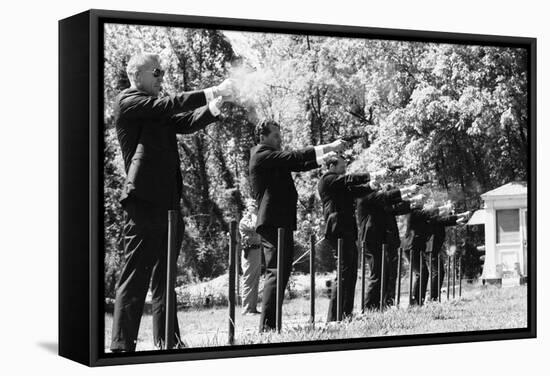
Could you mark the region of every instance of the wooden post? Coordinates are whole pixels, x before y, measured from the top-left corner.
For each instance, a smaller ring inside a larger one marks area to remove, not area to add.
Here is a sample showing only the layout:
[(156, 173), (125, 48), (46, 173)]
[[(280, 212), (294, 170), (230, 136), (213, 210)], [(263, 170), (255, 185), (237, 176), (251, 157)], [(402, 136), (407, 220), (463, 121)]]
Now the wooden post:
[(176, 256), (177, 254), (176, 245), (178, 214), (177, 210), (168, 210), (168, 241), (167, 258), (166, 281), (166, 292), (165, 331), (165, 349), (171, 349), (174, 347), (175, 337), (175, 325), (176, 311), (175, 292)]
[(438, 292), (438, 301), (441, 302), (441, 262), (441, 256), (438, 252), (437, 259), (438, 266), (437, 264), (438, 272), (438, 284), (437, 288)]
[(385, 280), (386, 276), (385, 269), (386, 265), (385, 261), (387, 249), (387, 244), (382, 244), (381, 270), (380, 277), (381, 278), (380, 285), (380, 309), (381, 311), (384, 309), (384, 305), (385, 285), (386, 287)]
[(235, 264), (237, 264), (237, 242), (236, 240), (237, 222), (233, 220), (230, 224), (230, 229), (229, 233), (230, 237), (229, 246), (229, 261), (228, 270), (229, 274), (228, 283), (229, 316), (228, 329), (228, 342), (231, 346), (234, 344), (235, 330), (235, 316), (236, 294), (236, 270)]
[(364, 240), (361, 244), (361, 312), (364, 313), (365, 305), (365, 283), (366, 283), (365, 279), (366, 269), (365, 265), (366, 257), (365, 252), (366, 254), (366, 243)]
[(429, 278), (428, 282), (429, 284), (429, 292), (430, 300), (434, 299), (433, 298), (433, 274), (432, 269), (433, 265), (432, 260), (433, 255), (431, 250), (428, 255), (429, 259)]
[(461, 297), (462, 289), (462, 267), (461, 263), (462, 257), (459, 257), (459, 273), (458, 271), (459, 277), (459, 297)]
[(238, 240), (237, 239), (238, 234), (236, 234), (235, 262), (235, 287), (236, 291), (235, 294), (236, 298), (235, 303), (236, 301), (236, 306), (241, 306), (242, 309), (242, 300), (240, 288), (241, 287), (240, 282), (241, 281), (239, 272), (240, 270), (240, 257), (242, 250)]
[(411, 248), (409, 255), (409, 306), (411, 306), (413, 301), (413, 267), (412, 269), (413, 263), (413, 257), (414, 253), (412, 249)]
[(282, 228), (278, 228), (277, 253), (277, 277), (276, 300), (276, 329), (279, 334), (281, 332), (282, 324), (282, 308), (284, 296), (283, 275), (284, 277), (284, 231), (286, 231)]
[(452, 269), (453, 267), (453, 272), (452, 270), (453, 276), (453, 299), (455, 299), (455, 294), (456, 276), (456, 254), (453, 254), (453, 259), (452, 257), (453, 262)]
[(456, 226), (454, 228), (454, 235), (455, 251), (453, 254), (453, 266), (452, 264), (453, 271), (452, 269), (453, 277), (453, 299), (455, 299), (455, 295), (456, 277), (456, 253), (458, 250), (458, 230)]
[(315, 235), (312, 234), (310, 237), (310, 322), (313, 326), (315, 322)]
[(339, 237), (337, 245), (337, 287), (336, 285), (337, 291), (337, 321), (342, 321), (342, 302), (343, 298), (342, 291), (342, 268), (343, 246), (343, 239)]
[(418, 299), (418, 303), (421, 307), (423, 304), (423, 298), (422, 294), (423, 280), (423, 257), (422, 252), (423, 251), (419, 250), (419, 288)]
[(398, 248), (398, 256), (397, 275), (397, 283), (396, 302), (396, 306), (399, 306), (400, 301), (401, 289), (401, 273), (402, 253), (402, 248)]
[(452, 256), (448, 256), (447, 259), (447, 300), (451, 299), (450, 298), (450, 276), (451, 268), (450, 263), (451, 265), (450, 258)]

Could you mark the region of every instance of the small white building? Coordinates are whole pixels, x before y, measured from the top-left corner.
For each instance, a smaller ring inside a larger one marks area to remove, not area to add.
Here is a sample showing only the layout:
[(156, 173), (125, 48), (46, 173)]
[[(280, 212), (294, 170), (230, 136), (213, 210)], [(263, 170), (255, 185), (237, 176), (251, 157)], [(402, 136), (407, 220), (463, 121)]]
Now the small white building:
[(527, 275), (527, 226), (528, 222), (527, 211), (527, 184), (523, 182), (512, 182), (480, 195), (484, 202), (484, 208), (475, 212), (469, 221), (467, 225), (485, 224), (485, 257), (482, 275), (483, 282), (500, 284), (504, 281), (523, 281)]

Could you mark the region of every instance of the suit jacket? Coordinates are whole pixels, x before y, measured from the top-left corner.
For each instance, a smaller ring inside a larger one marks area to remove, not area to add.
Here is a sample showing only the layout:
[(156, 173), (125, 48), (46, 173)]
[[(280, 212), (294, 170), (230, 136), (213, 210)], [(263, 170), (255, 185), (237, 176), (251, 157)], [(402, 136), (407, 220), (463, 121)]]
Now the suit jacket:
[(387, 235), (388, 224), (387, 217), (386, 208), (401, 201), (401, 193), (399, 189), (385, 191), (378, 191), (370, 193), (365, 196), (358, 201), (357, 215), (359, 224), (360, 240), (367, 242), (367, 248), (378, 247), (388, 240)]
[(450, 215), (446, 216), (436, 216), (432, 217), (431, 222), (432, 232), (427, 240), (430, 241), (431, 239), (431, 247), (430, 251), (437, 253), (439, 253), (443, 244), (445, 240), (446, 233), (445, 228), (449, 226), (455, 226), (458, 218), (456, 215)]
[(425, 251), (427, 242), (432, 232), (432, 226), (431, 219), (438, 215), (438, 208), (428, 210), (420, 209), (414, 209), (406, 216), (405, 223), (405, 234), (402, 244), (403, 250), (408, 250), (412, 249)]
[(350, 234), (355, 241), (357, 238), (357, 227), (355, 215), (355, 202), (356, 198), (364, 196), (373, 191), (368, 185), (361, 185), (370, 182), (370, 176), (368, 173), (360, 174), (337, 174), (333, 172), (326, 172), (320, 179), (318, 183), (318, 189), (322, 204), (325, 223), (325, 238), (334, 240), (343, 237), (344, 233)]
[(279, 227), (295, 230), (296, 226), (297, 202), (298, 196), (291, 173), (293, 171), (306, 171), (317, 167), (315, 151), (313, 147), (292, 151), (280, 151), (265, 144), (259, 144), (251, 149), (249, 168), (249, 175), (252, 194), (256, 200), (258, 209), (256, 225), (256, 231), (262, 226)]
[(389, 246), (394, 249), (398, 248), (401, 244), (398, 226), (396, 220), (396, 216), (410, 213), (411, 211), (410, 201), (403, 201), (390, 205), (385, 208), (386, 215), (387, 237), (386, 241)]
[(176, 208), (181, 197), (182, 179), (176, 134), (191, 133), (203, 128), (216, 120), (208, 108), (205, 95), (203, 91), (188, 92), (178, 95), (159, 98), (152, 96), (133, 88), (124, 89), (117, 97), (114, 108), (115, 123), (118, 139), (123, 155), (125, 170), (127, 175), (122, 194), (121, 200), (123, 204), (128, 197), (134, 196), (152, 203), (158, 207), (167, 208)]

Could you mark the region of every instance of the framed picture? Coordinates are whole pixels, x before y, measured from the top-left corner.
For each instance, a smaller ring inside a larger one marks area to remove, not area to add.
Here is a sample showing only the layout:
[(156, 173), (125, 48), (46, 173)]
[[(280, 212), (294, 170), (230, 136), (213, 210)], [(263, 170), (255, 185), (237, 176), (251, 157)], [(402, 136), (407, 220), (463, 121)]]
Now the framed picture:
[(60, 157), (59, 355), (91, 366), (526, 338), (536, 337), (536, 181), (535, 170), (536, 39), (527, 38), (144, 13), (92, 10), (59, 21), (59, 153)]

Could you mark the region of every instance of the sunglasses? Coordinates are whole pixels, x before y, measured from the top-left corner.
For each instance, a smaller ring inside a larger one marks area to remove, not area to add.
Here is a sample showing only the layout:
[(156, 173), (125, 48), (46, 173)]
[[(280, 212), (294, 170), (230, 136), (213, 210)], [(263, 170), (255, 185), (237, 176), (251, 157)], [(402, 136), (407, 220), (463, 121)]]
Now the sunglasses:
[(164, 76), (165, 72), (165, 71), (158, 68), (153, 69), (155, 70), (149, 71), (144, 71), (147, 72), (151, 72), (155, 78), (161, 77)]

